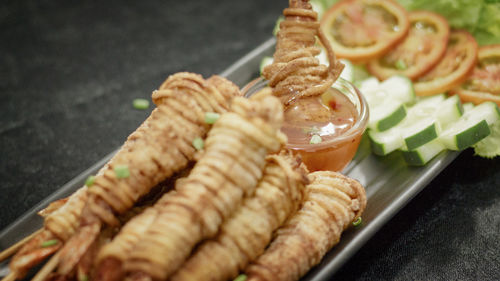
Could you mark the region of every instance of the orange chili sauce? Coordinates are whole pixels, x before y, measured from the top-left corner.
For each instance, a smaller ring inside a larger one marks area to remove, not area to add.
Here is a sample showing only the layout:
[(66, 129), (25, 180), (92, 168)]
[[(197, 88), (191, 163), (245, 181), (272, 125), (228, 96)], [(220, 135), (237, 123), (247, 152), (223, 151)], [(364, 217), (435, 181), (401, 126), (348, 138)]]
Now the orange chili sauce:
[[(359, 130), (355, 134), (351, 134), (347, 137), (340, 137), (344, 134), (358, 121), (359, 114), (354, 104), (346, 96), (336, 89), (332, 88), (321, 96), (299, 100), (285, 111), (285, 120), (282, 130), (288, 137), (288, 143), (287, 147), (295, 153), (299, 153), (303, 161), (311, 172), (321, 170), (341, 171), (345, 168), (354, 156), (356, 152), (363, 134), (363, 130)], [(312, 135), (319, 135), (321, 138), (321, 142), (317, 144), (310, 144)]]

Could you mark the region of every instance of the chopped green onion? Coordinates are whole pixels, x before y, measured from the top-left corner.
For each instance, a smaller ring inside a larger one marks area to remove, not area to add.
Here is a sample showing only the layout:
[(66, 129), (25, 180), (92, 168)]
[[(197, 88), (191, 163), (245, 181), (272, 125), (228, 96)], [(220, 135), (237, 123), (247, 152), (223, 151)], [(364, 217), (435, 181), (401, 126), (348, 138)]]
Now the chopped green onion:
[(202, 138), (198, 137), (194, 139), (192, 143), (194, 147), (198, 150), (199, 150), (203, 149), (204, 145), (204, 142)]
[(91, 175), (86, 179), (85, 184), (88, 188), (89, 187), (93, 185), (95, 181), (95, 176)]
[(401, 70), (406, 70), (407, 68), (407, 66), (405, 62), (401, 59), (400, 59), (396, 61), (395, 64), (396, 69)]
[(213, 124), (219, 119), (220, 115), (218, 113), (212, 112), (206, 112), (205, 115), (205, 123), (209, 124)]
[(133, 104), (134, 108), (143, 110), (149, 108), (149, 101), (145, 99), (139, 98), (133, 100)]
[(56, 239), (51, 239), (53, 240), (49, 240), (42, 242), (41, 247), (44, 248), (56, 245), (59, 241)]
[(353, 226), (357, 227), (358, 226), (362, 223), (362, 218), (360, 217), (358, 217), (357, 220), (352, 223), (353, 225)]
[(114, 169), (115, 174), (117, 178), (121, 179), (122, 178), (126, 178), (130, 176), (130, 172), (129, 171), (128, 166), (124, 165), (117, 165)]
[(245, 281), (247, 278), (248, 277), (244, 274), (240, 274), (240, 275), (236, 277), (233, 281)]
[(89, 280), (89, 276), (85, 274), (81, 273), (83, 274), (79, 274), (78, 279), (78, 281), (87, 281)]
[(310, 144), (318, 144), (322, 142), (322, 140), (320, 136), (315, 134), (315, 135), (312, 136), (310, 140)]

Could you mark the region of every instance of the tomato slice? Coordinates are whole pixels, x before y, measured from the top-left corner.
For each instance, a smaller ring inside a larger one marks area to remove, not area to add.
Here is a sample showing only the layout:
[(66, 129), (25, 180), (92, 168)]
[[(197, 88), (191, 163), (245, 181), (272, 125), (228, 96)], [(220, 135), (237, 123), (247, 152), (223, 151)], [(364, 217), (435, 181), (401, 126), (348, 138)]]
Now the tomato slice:
[(329, 40), (337, 57), (341, 58), (345, 58), (357, 63), (361, 62), (365, 62), (380, 56), (387, 52), (392, 46), (400, 42), (406, 35), (409, 29), (409, 23), (408, 14), (402, 6), (391, 0), (347, 0), (338, 2), (334, 5), (324, 14), (320, 23), (321, 30)]
[(477, 43), (470, 33), (463, 30), (450, 31), (450, 34), (446, 50), (444, 56), (437, 65), (424, 75), (418, 78), (414, 84), (414, 88), (417, 95), (424, 96), (442, 93), (452, 89), (464, 82), (470, 72), (473, 68), (477, 59), (478, 46)]
[(463, 84), (451, 91), (452, 94), (458, 94), (463, 102), (470, 102), (477, 104), (487, 101), (492, 101), (496, 103), (500, 106), (500, 44), (495, 45), (489, 45), (480, 47), (478, 51), (478, 60), (472, 73)]
[(378, 59), (370, 61), (367, 65), (368, 71), (381, 80), (385, 80), (391, 76), (399, 74), (404, 75), (413, 80), (423, 75), (439, 62), (446, 50), (450, 30), (446, 19), (440, 15), (427, 11), (417, 11), (409, 13), (410, 27), (409, 32), (405, 39), (386, 54)]

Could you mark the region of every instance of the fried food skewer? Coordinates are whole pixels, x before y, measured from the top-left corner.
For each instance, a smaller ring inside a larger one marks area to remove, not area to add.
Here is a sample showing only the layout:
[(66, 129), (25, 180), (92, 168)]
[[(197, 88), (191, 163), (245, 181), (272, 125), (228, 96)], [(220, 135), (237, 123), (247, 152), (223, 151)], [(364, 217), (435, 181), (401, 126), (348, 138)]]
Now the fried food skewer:
[[(106, 166), (102, 168), (89, 192), (81, 192), (90, 197), (73, 205), (83, 206), (81, 212), (67, 203), (46, 218), (44, 229), (37, 237), (45, 240), (56, 240), (57, 244), (43, 250), (44, 255), (39, 255), (40, 242), (35, 241), (30, 245), (25, 245), (25, 251), (20, 250), (18, 261), (34, 255), (33, 250), (40, 257), (29, 263), (24, 262), (25, 267), (16, 266), (16, 262), (11, 263), (10, 269), (20, 279), (32, 266), (56, 251), (70, 237), (74, 238), (73, 245), (68, 247), (61, 255), (63, 275), (67, 274), (78, 260), (78, 256), (86, 252), (86, 247), (90, 246), (100, 230), (102, 223), (110, 225), (119, 225), (115, 216), (126, 211), (143, 195), (159, 182), (186, 166), (192, 160), (196, 151), (191, 142), (197, 137), (204, 137), (210, 126), (204, 122), (206, 112), (222, 113), (228, 110), (231, 98), (240, 94), (238, 87), (224, 78), (215, 76), (207, 80), (198, 75), (190, 73), (178, 73), (169, 77), (158, 90), (153, 93), (153, 99), (157, 106), (146, 121), (129, 137), (122, 147)], [(122, 178), (118, 177), (116, 171), (117, 166), (125, 169), (130, 175)], [(79, 234), (73, 235), (77, 226), (81, 226)]]
[(297, 280), (308, 272), (310, 268), (319, 263), (323, 256), (338, 242), (343, 231), (362, 214), (366, 205), (366, 192), (359, 182), (344, 176), (339, 173), (327, 171), (319, 171), (309, 174), (310, 184), (306, 186), (306, 192), (304, 204), (298, 212), (294, 215), (276, 232), (276, 236), (264, 253), (255, 261), (246, 268), (245, 273), (250, 281), (264, 280), (285, 281)]
[(222, 222), (237, 208), (244, 197), (252, 195), (258, 182), (262, 176), (266, 155), (271, 152), (277, 152), (284, 145), (286, 138), (279, 130), (283, 121), (282, 105), (274, 96), (266, 95), (255, 99), (235, 98), (232, 104), (232, 112), (222, 114), (208, 134), (204, 154), (196, 164), (188, 177), (177, 181), (175, 195), (167, 197), (154, 223), (141, 240), (133, 249), (123, 264), (128, 277), (133, 280), (142, 279), (165, 280), (180, 267), (198, 241), (215, 236)]
[[(289, 7), (283, 10), (283, 14), (285, 18), (280, 24), (280, 28), (277, 34), (277, 42), (275, 52), (273, 56), (273, 63), (267, 66), (263, 70), (263, 75), (269, 82), (269, 86), (273, 88), (273, 93), (278, 96), (286, 108), (302, 98), (318, 96), (324, 93), (337, 80), (343, 68), (343, 64), (336, 60), (334, 53), (328, 40), (320, 30), (316, 12), (312, 10), (312, 7), (308, 0), (289, 0)], [(316, 57), (322, 51), (316, 44), (317, 37), (326, 50), (329, 61), (329, 66), (322, 65)]]
[[(211, 126), (205, 122), (205, 113), (210, 112), (223, 113), (229, 109), (229, 101), (235, 96), (240, 94), (237, 86), (222, 77), (215, 76), (206, 81), (199, 75), (188, 73), (177, 73), (170, 76), (152, 96), (154, 102), (157, 106), (150, 116), (127, 140), (122, 149), (123, 153), (117, 153), (108, 165), (109, 169), (105, 170), (102, 176), (96, 177), (95, 182), (89, 192), (89, 199), (82, 213), (79, 229), (66, 244), (61, 251), (61, 262), (58, 267), (58, 273), (64, 275), (70, 272), (97, 236), (103, 223), (112, 226), (119, 225), (115, 214), (121, 214), (130, 209), (140, 197), (146, 194), (159, 183), (184, 168), (194, 157), (196, 150), (192, 143), (197, 138), (204, 137)], [(120, 176), (116, 169), (126, 166), (127, 176)]]
[(228, 219), (223, 223), (218, 235), (214, 238), (203, 242), (186, 262), (169, 280), (175, 281), (186, 280), (231, 280), (253, 260), (262, 253), (272, 238), (272, 234), (289, 216), (297, 210), (303, 198), (304, 187), (307, 182), (307, 170), (301, 163), (300, 159), (286, 154), (269, 156), (267, 165), (263, 176), (256, 189), (255, 195), (244, 200), (241, 207)]

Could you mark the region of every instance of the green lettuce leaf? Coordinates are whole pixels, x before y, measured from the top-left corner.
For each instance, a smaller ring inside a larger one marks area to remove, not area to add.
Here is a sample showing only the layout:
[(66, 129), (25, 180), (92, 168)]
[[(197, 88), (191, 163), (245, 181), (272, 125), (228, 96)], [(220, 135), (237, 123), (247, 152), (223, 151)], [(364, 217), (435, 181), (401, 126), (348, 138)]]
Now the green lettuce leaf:
[(491, 0), (421, 0), (417, 1), (411, 0), (398, 0), (398, 2), (408, 10), (429, 10), (440, 14), (445, 17), (452, 28), (459, 29), (465, 29), (471, 33), (476, 39), (479, 45), (484, 45), (500, 43), (500, 2)]

